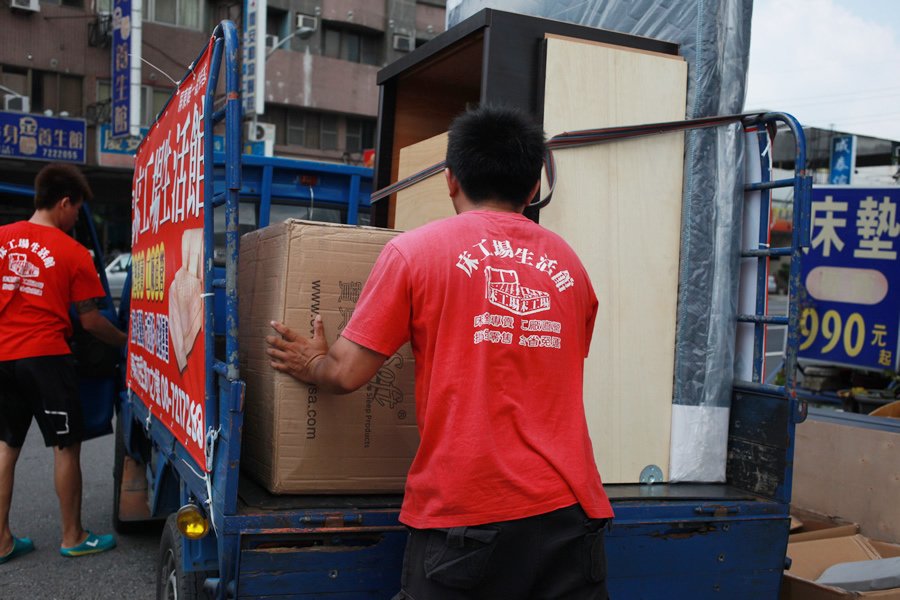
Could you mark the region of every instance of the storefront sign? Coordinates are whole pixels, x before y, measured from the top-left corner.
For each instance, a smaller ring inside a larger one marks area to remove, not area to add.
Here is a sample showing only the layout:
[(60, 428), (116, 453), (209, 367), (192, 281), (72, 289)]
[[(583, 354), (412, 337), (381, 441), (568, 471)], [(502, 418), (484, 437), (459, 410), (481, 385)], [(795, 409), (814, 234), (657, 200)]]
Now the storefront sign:
[(86, 142), (86, 124), (84, 120), (0, 111), (0, 157), (84, 163)]
[(140, 128), (140, 136), (113, 137), (111, 126), (103, 124), (98, 127), (99, 133), (99, 151), (103, 153), (121, 154), (134, 155), (142, 140), (149, 130), (148, 128)]
[(242, 92), (244, 116), (262, 115), (264, 111), (266, 49), (265, 45), (267, 0), (244, 0), (243, 11), (243, 29)]
[(837, 135), (832, 138), (829, 177), (829, 184), (851, 184), (855, 170), (856, 150), (856, 137), (852, 135)]
[(897, 369), (900, 338), (900, 219), (900, 188), (860, 188), (841, 186), (813, 188), (811, 226), (811, 247), (802, 260), (802, 279), (807, 295), (801, 299), (801, 336), (800, 357), (821, 362), (876, 370)]
[(119, 137), (129, 136), (130, 131), (131, 109), (131, 0), (113, 0), (112, 55), (111, 67), (112, 79), (112, 87), (111, 91), (112, 99), (111, 113), (112, 119), (112, 137)]

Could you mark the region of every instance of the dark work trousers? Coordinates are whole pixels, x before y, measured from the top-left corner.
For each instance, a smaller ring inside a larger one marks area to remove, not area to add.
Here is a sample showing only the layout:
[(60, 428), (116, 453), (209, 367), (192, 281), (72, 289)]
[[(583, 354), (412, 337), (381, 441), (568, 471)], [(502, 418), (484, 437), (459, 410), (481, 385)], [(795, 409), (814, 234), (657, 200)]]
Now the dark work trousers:
[(607, 519), (589, 519), (578, 504), (529, 518), (476, 526), (445, 529), (410, 530), (404, 561), (400, 593), (395, 596), (395, 600), (606, 600), (606, 559), (604, 545), (604, 529)]

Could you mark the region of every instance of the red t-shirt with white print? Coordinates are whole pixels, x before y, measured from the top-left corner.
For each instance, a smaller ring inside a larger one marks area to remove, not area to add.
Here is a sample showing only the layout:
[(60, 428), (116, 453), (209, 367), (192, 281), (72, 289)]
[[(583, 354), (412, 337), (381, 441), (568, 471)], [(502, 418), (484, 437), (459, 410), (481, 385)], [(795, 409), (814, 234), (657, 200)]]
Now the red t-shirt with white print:
[(105, 293), (89, 253), (81, 244), (58, 228), (21, 221), (0, 228), (0, 361), (14, 360), (24, 358), (70, 354), (70, 349), (66, 340), (73, 334), (68, 310), (71, 303), (92, 298), (103, 297)]
[(345, 338), (390, 357), (405, 341), (411, 340), (416, 366), (416, 410), (421, 442), (409, 473), (400, 521), (415, 528), (466, 526), (535, 516), (578, 503), (592, 519), (613, 516), (596, 467), (587, 428), (582, 395), (583, 369), (597, 312), (597, 300), (584, 267), (572, 249), (560, 237), (519, 214), (478, 209), (420, 227), (394, 238), (384, 249), (372, 271), (351, 320), (342, 333)]

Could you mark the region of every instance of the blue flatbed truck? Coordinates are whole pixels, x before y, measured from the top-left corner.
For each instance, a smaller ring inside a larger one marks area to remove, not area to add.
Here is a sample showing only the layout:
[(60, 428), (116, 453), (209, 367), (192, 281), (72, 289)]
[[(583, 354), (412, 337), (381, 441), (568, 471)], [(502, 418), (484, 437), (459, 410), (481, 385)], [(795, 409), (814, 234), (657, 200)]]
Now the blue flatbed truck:
[[(369, 208), (371, 170), (240, 155), (241, 114), (237, 67), (238, 44), (234, 24), (224, 21), (216, 29), (211, 40), (212, 56), (204, 104), (206, 140), (217, 124), (225, 124), (225, 155), (213, 157), (211, 140), (204, 144), (205, 161), (204, 274), (204, 316), (206, 396), (200, 458), (130, 389), (123, 392), (117, 416), (114, 524), (121, 533), (151, 519), (165, 519), (157, 567), (157, 597), (390, 599), (398, 589), (406, 532), (398, 518), (401, 495), (272, 495), (240, 471), (245, 383), (240, 378), (236, 337), (239, 294), (236, 283), (239, 233), (288, 216), (319, 217), (327, 213), (350, 225), (364, 221)], [(805, 141), (799, 124), (788, 114), (746, 116), (745, 127), (758, 129), (762, 147), (767, 146), (767, 125), (786, 127), (797, 141), (797, 170), (793, 178), (770, 182), (765, 168), (760, 182), (746, 188), (764, 194), (773, 187), (793, 187), (795, 204), (792, 246), (781, 249), (768, 248), (763, 225), (760, 246), (743, 254), (760, 262), (755, 314), (740, 315), (738, 320), (754, 324), (758, 340), (753, 379), (734, 382), (728, 438), (727, 481), (715, 484), (665, 483), (606, 486), (617, 516), (607, 539), (609, 589), (613, 598), (778, 598), (788, 536), (794, 429), (805, 417), (805, 405), (794, 393), (798, 324), (797, 303), (799, 263), (808, 227), (809, 178), (805, 172)], [(789, 316), (765, 316), (765, 260), (774, 255), (792, 256)], [(788, 326), (785, 387), (761, 382), (762, 334), (771, 323)], [(224, 108), (214, 108), (220, 70), (225, 75)]]

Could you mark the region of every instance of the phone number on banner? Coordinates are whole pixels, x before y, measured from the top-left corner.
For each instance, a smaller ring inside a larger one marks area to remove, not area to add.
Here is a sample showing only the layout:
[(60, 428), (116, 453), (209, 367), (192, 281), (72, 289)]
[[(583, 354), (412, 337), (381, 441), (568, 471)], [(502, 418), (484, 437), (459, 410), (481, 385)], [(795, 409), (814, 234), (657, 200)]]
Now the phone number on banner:
[(190, 398), (186, 392), (157, 368), (148, 364), (145, 358), (134, 353), (130, 353), (129, 358), (132, 379), (147, 397), (167, 415), (174, 423), (183, 428), (187, 436), (196, 447), (202, 449), (204, 436), (203, 427), (204, 419), (202, 403), (196, 401)]

